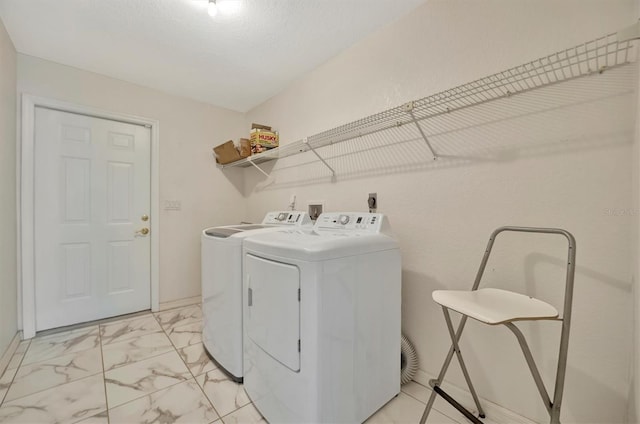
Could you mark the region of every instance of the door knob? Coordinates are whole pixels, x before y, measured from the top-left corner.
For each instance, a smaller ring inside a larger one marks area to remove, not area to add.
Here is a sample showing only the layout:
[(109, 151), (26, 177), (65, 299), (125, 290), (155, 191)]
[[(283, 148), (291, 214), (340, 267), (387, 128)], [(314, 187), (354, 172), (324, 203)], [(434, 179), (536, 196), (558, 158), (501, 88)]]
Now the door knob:
[(149, 233), (149, 229), (145, 227), (146, 228), (143, 228), (135, 232), (136, 234), (147, 235)]

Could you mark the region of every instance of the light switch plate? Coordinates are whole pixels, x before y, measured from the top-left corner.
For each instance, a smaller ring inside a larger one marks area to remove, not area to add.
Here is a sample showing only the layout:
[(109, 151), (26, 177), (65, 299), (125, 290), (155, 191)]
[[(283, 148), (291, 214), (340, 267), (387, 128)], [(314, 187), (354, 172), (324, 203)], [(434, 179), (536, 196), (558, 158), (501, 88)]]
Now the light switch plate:
[(181, 201), (179, 200), (164, 200), (164, 210), (168, 210), (177, 211), (181, 210)]

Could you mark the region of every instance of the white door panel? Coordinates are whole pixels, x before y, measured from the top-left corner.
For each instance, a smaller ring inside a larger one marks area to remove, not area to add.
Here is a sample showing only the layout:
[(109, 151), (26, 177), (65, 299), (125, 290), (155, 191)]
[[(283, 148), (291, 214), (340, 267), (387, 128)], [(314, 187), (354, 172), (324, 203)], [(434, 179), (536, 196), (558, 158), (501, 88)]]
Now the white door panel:
[(136, 231), (144, 227), (149, 228), (150, 221), (143, 222), (140, 217), (150, 214), (150, 130), (144, 127), (37, 107), (36, 112), (35, 137), (35, 238), (36, 331), (148, 309), (150, 305), (150, 236), (136, 235)]

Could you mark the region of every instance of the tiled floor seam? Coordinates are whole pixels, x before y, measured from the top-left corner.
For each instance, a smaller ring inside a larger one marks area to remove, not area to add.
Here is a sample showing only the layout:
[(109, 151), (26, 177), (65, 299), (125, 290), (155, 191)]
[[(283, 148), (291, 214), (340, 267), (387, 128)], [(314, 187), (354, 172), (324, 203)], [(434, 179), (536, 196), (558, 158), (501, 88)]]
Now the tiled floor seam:
[(22, 357), (19, 362), (15, 369), (19, 370), (19, 369), (22, 365), (25, 359), (29, 349), (32, 343), (33, 339), (33, 338), (29, 340), (28, 345), (24, 352), (22, 353)]
[[(219, 420), (224, 423), (223, 417), (224, 418), (225, 418), (237, 412), (241, 409), (243, 408), (252, 405), (255, 409), (255, 404), (254, 406), (252, 400), (251, 402), (238, 408), (235, 410), (228, 413), (223, 416), (220, 416)], [(262, 416), (262, 415), (259, 410), (260, 415)], [(257, 408), (256, 409), (257, 411)]]
[[(54, 386), (50, 387), (46, 387), (46, 388), (25, 394), (10, 400), (7, 402), (11, 402), (40, 393), (54, 388), (87, 378), (96, 376), (97, 375), (101, 373), (99, 372), (96, 373), (84, 376), (80, 378), (70, 381)], [(7, 389), (7, 395), (11, 387), (11, 385), (8, 391)], [(13, 380), (12, 383), (10, 384), (13, 384)], [(17, 376), (17, 371), (16, 374)], [(15, 375), (14, 378), (15, 380)], [(6, 394), (5, 397), (6, 399)]]
[[(170, 353), (170, 351), (163, 351), (165, 352), (155, 353), (150, 355), (136, 361), (113, 367), (108, 370), (107, 371), (104, 367), (104, 359), (103, 362), (103, 369), (104, 373), (119, 369), (120, 368), (130, 365), (137, 362), (143, 361), (154, 358), (158, 356), (164, 355), (168, 353)], [(175, 351), (175, 348), (172, 344), (172, 346)], [(167, 334), (163, 332), (163, 334), (165, 334), (166, 335)], [(106, 374), (105, 377), (106, 379)]]
[[(29, 339), (29, 341), (25, 350), (19, 363), (15, 369), (15, 372), (7, 389), (3, 396), (0, 400), (0, 407), (4, 404), (4, 400), (5, 400), (13, 384), (24, 359), (25, 358), (29, 348), (33, 339)], [(10, 371), (7, 367), (3, 373), (3, 374), (0, 378), (7, 372)], [(18, 347), (19, 349), (19, 344)]]
[(104, 357), (102, 339), (102, 329), (101, 325), (98, 325), (98, 336), (100, 348), (100, 352), (102, 367), (103, 383), (104, 389), (105, 403), (107, 419), (107, 424), (110, 424), (109, 406), (108, 401), (106, 382), (105, 368), (104, 361)]
[[(185, 367), (192, 378), (172, 384), (171, 385), (120, 404), (110, 407), (107, 386), (105, 354), (105, 350), (108, 350), (109, 344), (105, 344), (105, 338), (103, 332), (102, 325), (96, 325), (98, 333), (97, 337), (100, 348), (100, 356), (99, 360), (100, 368), (96, 369), (94, 373), (75, 380), (57, 385), (60, 386), (90, 378), (95, 378), (102, 373), (103, 381), (104, 398), (105, 402), (103, 411), (91, 416), (104, 415), (107, 423), (111, 423), (111, 415), (110, 411), (141, 399), (182, 383), (196, 384), (217, 418), (210, 423), (217, 422), (222, 423), (223, 415), (222, 417), (202, 387), (196, 379), (209, 371), (199, 372), (190, 368), (187, 362), (188, 358), (184, 357), (180, 354), (181, 350), (191, 346), (197, 346), (197, 343), (185, 346), (179, 349), (176, 344), (167, 334), (175, 327), (169, 327), (165, 328), (161, 325), (158, 317), (152, 313), (154, 322), (159, 324), (160, 328), (159, 330), (147, 332), (150, 334), (156, 332), (165, 336)], [(0, 405), (4, 404), (6, 398), (18, 375), (18, 371), (23, 367), (24, 362), (31, 347), (33, 339), (28, 341), (23, 351), (16, 367), (10, 370), (14, 372), (6, 392), (0, 400)], [(225, 414), (223, 418), (227, 418), (239, 410), (253, 404), (250, 402)], [(12, 401), (37, 394), (52, 388), (47, 388), (12, 399)], [(45, 362), (56, 357), (46, 358), (27, 365), (37, 364), (39, 362)], [(152, 355), (144, 360), (169, 353), (165, 352)], [(77, 354), (94, 348), (92, 348), (72, 353)], [(87, 328), (92, 326), (82, 327)]]
[(408, 396), (418, 401), (426, 406), (426, 402), (423, 401), (412, 395), (408, 392), (406, 392), (402, 389), (402, 385), (401, 388), (401, 393), (403, 393)]
[(155, 331), (151, 330), (137, 335), (134, 337), (122, 339), (118, 339), (117, 341), (106, 343), (105, 344), (106, 347), (119, 343), (126, 342), (130, 342), (130, 341), (146, 335), (155, 333), (160, 331)]
[[(45, 389), (37, 391), (21, 397), (8, 401), (8, 402), (12, 402), (44, 392), (48, 390), (55, 389), (53, 388), (64, 386), (95, 377), (95, 376), (100, 374), (99, 372), (94, 374), (88, 375), (78, 379)], [(96, 415), (98, 415), (105, 411), (101, 411), (91, 416), (92, 417)], [(89, 417), (83, 417), (80, 421), (84, 419), (91, 418)]]
[[(159, 332), (158, 330), (148, 330), (133, 336), (121, 338), (117, 338), (103, 344), (107, 346), (115, 344), (132, 340), (152, 333)], [(131, 318), (128, 318), (99, 325), (102, 337), (102, 327), (105, 326), (125, 323), (131, 321), (136, 321), (140, 319), (146, 318), (146, 315), (142, 315)], [(154, 314), (150, 312), (149, 316), (153, 318), (156, 323), (162, 328), (162, 326), (158, 322)]]
[(145, 310), (136, 312), (128, 314), (124, 314), (113, 317), (109, 317), (65, 326), (41, 331), (35, 337), (48, 337), (48, 336), (91, 327), (94, 326), (99, 326), (111, 324), (116, 322), (136, 319), (144, 316), (148, 314), (152, 314), (151, 310)]
[[(213, 409), (216, 413), (218, 415), (218, 421), (219, 419), (222, 423), (222, 417), (211, 400), (210, 400), (208, 396), (205, 392), (203, 387), (198, 383), (197, 378), (198, 377), (194, 377), (194, 379), (196, 383), (200, 389), (203, 394), (203, 395), (211, 405)], [(202, 373), (198, 376), (202, 375), (206, 375), (209, 371)], [(236, 409), (235, 411), (229, 412), (232, 413), (238, 410)], [(225, 416), (229, 415), (230, 414), (226, 414)], [(214, 422), (217, 421), (217, 420), (214, 420)]]
[[(11, 399), (6, 402), (11, 402), (33, 395), (40, 393), (44, 391), (48, 390), (77, 381), (100, 374), (100, 372), (96, 372), (94, 373), (88, 374), (81, 377), (69, 380), (53, 386), (47, 387), (31, 392), (24, 394), (12, 399)], [(21, 370), (28, 367), (37, 366), (40, 362), (45, 363), (65, 355), (60, 355), (58, 356), (49, 358), (39, 361), (23, 365), (22, 366), (22, 362), (19, 367), (14, 369), (16, 372), (2, 401), (0, 405), (4, 404), (4, 399), (6, 399), (14, 385), (16, 378)], [(71, 353), (77, 355), (84, 353), (91, 350), (96, 348), (91, 348), (84, 350)], [(26, 357), (26, 351), (25, 354)]]
[[(220, 414), (204, 391), (203, 387), (200, 386), (197, 381), (195, 376), (186, 362), (184, 358), (180, 354), (179, 349), (175, 345), (167, 333), (165, 328), (162, 325), (155, 314), (153, 314), (156, 320), (160, 326), (162, 330), (165, 335), (169, 340), (169, 341), (189, 372), (192, 376), (195, 383), (201, 391), (205, 399), (207, 400), (218, 417), (218, 420), (221, 420)], [(218, 421), (216, 419), (212, 422)]]
[(196, 305), (201, 305), (201, 303), (197, 302), (195, 303), (186, 305), (178, 306), (172, 308), (166, 309), (160, 310), (162, 311), (154, 312), (152, 310), (152, 315), (153, 313), (155, 317), (156, 314), (164, 313), (168, 311), (172, 311), (173, 310), (187, 308)]
[(159, 392), (168, 389), (177, 385), (185, 383), (191, 381), (192, 379), (197, 386), (197, 383), (194, 377), (193, 378), (178, 382), (162, 388), (153, 392), (147, 393), (141, 396), (134, 399), (129, 400), (123, 403), (117, 405), (112, 408), (108, 408), (107, 411), (110, 411), (140, 400), (141, 399)]
[[(74, 354), (76, 355), (89, 350), (97, 348), (99, 346), (87, 347), (79, 350), (66, 352), (63, 351), (52, 356), (45, 356), (27, 363), (23, 362), (27, 359), (27, 355), (32, 347), (31, 345), (36, 339), (40, 340), (44, 340), (43, 338), (39, 339), (40, 335), (36, 335), (30, 342), (27, 350), (26, 350), (18, 368), (25, 366), (31, 366), (43, 362), (51, 360), (70, 354)], [(83, 329), (87, 329), (92, 327), (96, 327), (99, 335), (100, 330), (99, 326), (95, 325), (85, 327), (76, 329), (69, 331), (75, 331)], [(57, 333), (54, 335), (62, 334), (65, 332)]]
[[(447, 413), (442, 411), (435, 407), (435, 404), (432, 408), (432, 410), (435, 410), (441, 414), (460, 424), (462, 424), (462, 422), (458, 421), (456, 418), (452, 417)], [(403, 393), (408, 396), (416, 400), (426, 406), (426, 402), (425, 402), (420, 399), (419, 399), (408, 392), (403, 391), (401, 387), (401, 393)], [(429, 388), (418, 383), (415, 383), (425, 388), (430, 389)]]
[[(200, 375), (196, 376), (195, 376), (186, 362), (182, 356), (178, 353), (181, 359), (189, 371), (190, 374), (192, 375), (195, 382), (198, 387), (202, 393), (204, 397), (209, 403), (212, 407), (218, 417), (218, 420), (222, 418), (220, 414), (213, 403), (204, 391), (204, 388), (198, 383), (197, 378)], [(208, 372), (204, 372), (204, 373), (199, 375), (207, 374), (206, 373)], [(215, 419), (214, 422), (216, 421)]]
[[(227, 417), (235, 413), (239, 410), (249, 405), (253, 405), (253, 403), (249, 397), (250, 402), (224, 415), (220, 415), (218, 411), (204, 391), (204, 389), (197, 381), (197, 377), (208, 373), (205, 372), (194, 377), (196, 383), (200, 389), (207, 400), (209, 402), (219, 418), (213, 422), (219, 421), (224, 424), (224, 417)], [(155, 313), (154, 316), (169, 339), (172, 345), (177, 352), (183, 362), (191, 374), (194, 375), (190, 368), (186, 363), (181, 354), (180, 356), (179, 350), (171, 339), (166, 332), (166, 329), (162, 325), (158, 319)], [(177, 326), (172, 328), (178, 328)], [(193, 306), (192, 304), (188, 306)], [(178, 309), (177, 307), (173, 309)], [(203, 347), (204, 350), (204, 344)]]
[[(15, 372), (4, 394), (0, 400), (0, 407), (3, 405), (4, 401), (4, 400), (8, 394), (14, 381), (18, 371), (18, 367), (17, 369), (16, 367)], [(3, 377), (6, 372), (13, 371), (8, 369), (3, 373)]]
[[(110, 424), (110, 416), (109, 411), (138, 400), (145, 397), (169, 388), (186, 382), (190, 380), (189, 379), (175, 383), (161, 389), (148, 393), (136, 398), (115, 406), (113, 408), (109, 408), (108, 404), (108, 400), (106, 386), (106, 372), (104, 368), (104, 358), (103, 361), (103, 377), (105, 388), (105, 396), (107, 400), (107, 415), (109, 424)], [(184, 360), (180, 355), (175, 346), (158, 320), (155, 314), (156, 313), (152, 313), (153, 318), (159, 325), (163, 334), (168, 338), (174, 350), (178, 355), (184, 364)], [(169, 352), (164, 352), (142, 359), (145, 360), (150, 359), (154, 357), (160, 356), (168, 353)], [(185, 366), (192, 376), (192, 374), (188, 367), (185, 363)], [(193, 377), (194, 382), (197, 386), (197, 381), (195, 381), (195, 377)], [(103, 348), (102, 341), (101, 344), (101, 354)], [(160, 332), (158, 331), (152, 331), (148, 334), (155, 332)], [(208, 398), (205, 399), (211, 403)], [(123, 340), (120, 341), (129, 340), (127, 339)], [(117, 367), (116, 369), (121, 367)], [(101, 338), (101, 332), (100, 335)]]
[[(49, 390), (89, 378), (94, 377), (101, 372), (97, 372), (82, 376), (82, 377), (63, 382), (53, 386), (45, 388), (21, 395), (15, 398), (8, 400), (7, 399), (16, 382), (16, 378), (18, 378), (19, 372), (25, 368), (36, 366), (40, 363), (44, 363), (68, 354), (57, 355), (26, 364), (24, 362), (30, 349), (32, 348), (33, 341), (39, 337), (37, 336), (28, 340), (27, 346), (22, 354), (22, 357), (20, 362), (16, 368), (14, 368), (15, 373), (7, 390), (0, 404), (2, 406), (10, 402), (12, 402), (32, 396), (36, 395), (45, 391)], [(74, 355), (78, 355), (96, 348), (96, 347), (90, 348), (71, 353)]]

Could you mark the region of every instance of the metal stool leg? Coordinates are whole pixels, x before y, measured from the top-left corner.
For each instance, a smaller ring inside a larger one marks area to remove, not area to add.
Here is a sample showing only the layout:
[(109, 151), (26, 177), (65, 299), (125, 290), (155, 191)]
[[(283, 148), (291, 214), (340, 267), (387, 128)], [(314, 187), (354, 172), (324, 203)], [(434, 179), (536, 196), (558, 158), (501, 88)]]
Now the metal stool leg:
[(439, 386), (441, 383), (447, 370), (451, 360), (453, 356), (454, 350), (452, 345), (446, 358), (445, 362), (437, 379), (430, 381), (430, 386), (432, 387), (432, 391), (420, 421), (420, 424), (425, 424), (429, 414), (434, 404), (437, 393), (434, 389), (435, 386)]
[[(560, 424), (560, 411), (562, 402), (567, 360), (570, 323), (570, 315), (566, 315), (563, 319), (562, 332), (560, 344), (554, 391), (553, 405), (551, 406), (550, 419), (550, 424)], [(565, 311), (567, 307), (565, 306)]]
[[(454, 348), (453, 344), (452, 344), (443, 364), (440, 372), (437, 378), (430, 381), (430, 385), (432, 388), (441, 384), (447, 371), (454, 354)], [(426, 421), (431, 410), (437, 394), (433, 389), (419, 424), (425, 424)], [(460, 321), (456, 335), (456, 340), (460, 340), (459, 339), (466, 323), (467, 317), (463, 316)]]
[[(460, 352), (458, 343), (467, 320), (467, 316), (462, 316), (456, 332), (455, 333), (451, 319), (447, 309), (443, 307), (443, 310), (450, 336), (452, 340), (452, 344), (437, 378), (429, 382), (432, 388), (432, 392), (419, 424), (424, 424), (426, 421), (435, 401), (435, 397), (439, 393), (436, 388), (441, 384), (447, 371), (454, 354), (455, 353), (461, 366), (466, 381), (477, 407), (480, 417), (484, 418), (485, 414), (479, 402), (477, 395), (473, 386), (463, 359)], [(441, 395), (449, 402), (450, 397), (440, 389)], [(475, 419), (468, 411), (464, 411), (456, 406), (463, 414), (466, 412), (470, 415), (468, 418)], [(476, 418), (474, 422), (479, 422)]]
[(567, 272), (567, 287), (564, 302), (564, 310), (561, 336), (554, 392), (554, 397), (550, 420), (551, 424), (560, 424), (560, 410), (562, 402), (568, 352), (573, 292), (573, 282), (575, 270), (575, 240), (570, 236), (570, 249)]
[(537, 367), (525, 338), (521, 331), (511, 322), (508, 322), (503, 324), (512, 331), (516, 337), (519, 343), (524, 356), (538, 390), (542, 399), (543, 403), (549, 414), (551, 414), (551, 410), (552, 404), (539, 371)]
[(472, 383), (467, 369), (461, 354), (454, 330), (450, 315), (447, 308), (442, 307), (443, 311), (454, 349), (463, 373), (465, 379), (477, 408), (480, 417), (484, 418), (485, 414), (481, 406), (477, 395)]

